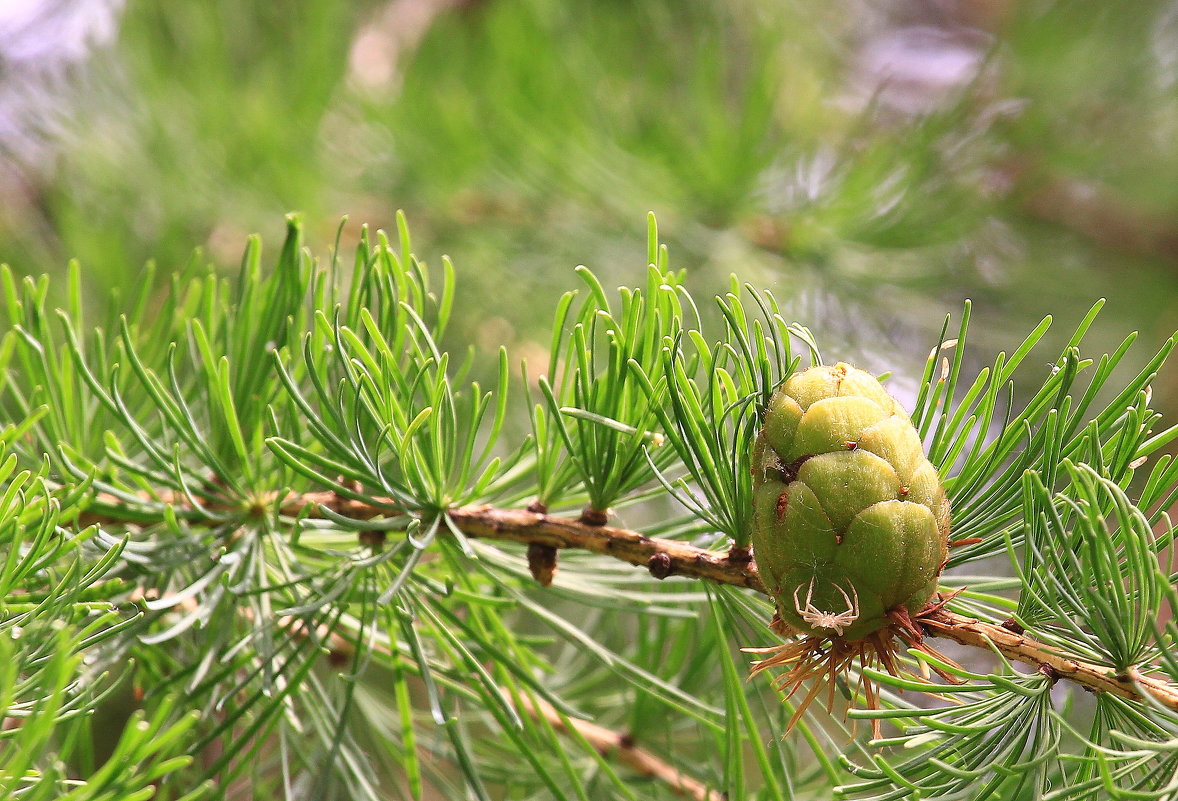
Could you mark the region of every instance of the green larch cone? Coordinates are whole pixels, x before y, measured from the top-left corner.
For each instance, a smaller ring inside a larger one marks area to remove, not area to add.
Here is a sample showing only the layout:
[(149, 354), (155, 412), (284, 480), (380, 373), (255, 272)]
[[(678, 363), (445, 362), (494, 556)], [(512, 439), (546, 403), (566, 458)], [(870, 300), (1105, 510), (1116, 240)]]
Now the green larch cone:
[(856, 642), (888, 626), (896, 615), (918, 614), (935, 595), (939, 573), (946, 562), (950, 507), (936, 470), (924, 455), (921, 441), (907, 414), (872, 375), (844, 363), (797, 372), (772, 396), (754, 452), (755, 509), (752, 542), (762, 580), (775, 600), (780, 621), (799, 634)]

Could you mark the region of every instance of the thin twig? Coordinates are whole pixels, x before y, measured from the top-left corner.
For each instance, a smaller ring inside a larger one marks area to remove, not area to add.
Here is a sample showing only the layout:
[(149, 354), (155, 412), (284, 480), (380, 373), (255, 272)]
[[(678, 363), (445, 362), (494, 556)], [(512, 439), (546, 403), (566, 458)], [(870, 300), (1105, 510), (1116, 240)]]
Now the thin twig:
[(583, 720), (563, 716), (552, 706), (542, 699), (532, 699), (525, 695), (521, 697), (521, 704), (526, 712), (535, 717), (544, 717), (556, 730), (567, 733), (566, 721), (582, 737), (603, 756), (616, 755), (618, 760), (643, 776), (661, 781), (676, 793), (698, 801), (722, 801), (724, 795), (683, 774), (671, 765), (648, 751), (635, 745), (631, 737)]
[[(585, 550), (647, 568), (659, 578), (678, 575), (752, 589), (768, 595), (755, 566), (744, 551), (730, 554), (705, 550), (680, 541), (649, 537), (629, 529), (583, 524), (579, 520), (527, 511), (486, 506), (470, 506), (452, 509), (447, 513), (457, 528), (470, 537)], [(986, 622), (941, 609), (920, 619), (934, 634), (971, 647), (997, 651), (1008, 658), (1042, 670), (1093, 692), (1108, 692), (1127, 699), (1140, 700), (1147, 696), (1167, 709), (1178, 712), (1178, 686), (1132, 669), (1121, 675), (1109, 667), (1092, 664), (1026, 636)], [(283, 514), (316, 514), (321, 505), (356, 519), (370, 519), (387, 513), (386, 509), (339, 497), (330, 491), (288, 497), (282, 504)], [(86, 514), (86, 522), (118, 523), (119, 508), (104, 502), (101, 512)]]
[[(698, 801), (723, 801), (723, 794), (682, 773), (669, 763), (635, 744), (632, 737), (588, 721), (563, 715), (547, 701), (520, 693), (519, 704), (521, 711), (534, 719), (544, 719), (557, 731), (567, 736), (580, 736), (603, 757), (615, 756), (622, 763), (643, 776), (663, 782), (676, 794)], [(325, 624), (313, 628), (315, 639), (326, 646), (328, 657), (335, 664), (348, 663), (355, 652), (355, 642)], [(288, 615), (277, 619), (278, 627), (295, 638), (302, 639), (311, 634), (313, 630), (302, 620)], [(196, 598), (186, 598), (177, 605), (181, 609), (190, 613), (198, 607)], [(245, 619), (252, 620), (256, 617), (249, 606), (241, 606), (236, 611)], [(370, 647), (387, 656), (393, 653), (389, 647), (381, 643), (373, 643)], [(139, 588), (133, 597), (139, 598), (149, 597), (146, 592)], [(502, 697), (509, 698), (513, 694), (502, 687)]]

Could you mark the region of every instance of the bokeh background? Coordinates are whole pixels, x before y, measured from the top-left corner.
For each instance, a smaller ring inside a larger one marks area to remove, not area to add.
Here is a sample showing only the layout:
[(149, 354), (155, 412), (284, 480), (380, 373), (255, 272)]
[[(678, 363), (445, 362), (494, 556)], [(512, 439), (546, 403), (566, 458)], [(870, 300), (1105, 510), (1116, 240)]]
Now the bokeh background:
[[(62, 273), (71, 258), (81, 261), (89, 304), (105, 306), (112, 289), (138, 284), (150, 259), (162, 276), (198, 256), (233, 272), (250, 233), (260, 232), (276, 256), (288, 211), (302, 212), (313, 249), (327, 258), (343, 217), (342, 243), (355, 243), (362, 224), (392, 229), (398, 208), (407, 213), (417, 253), (436, 266), (444, 252), (457, 264), (460, 292), (449, 344), (493, 355), (505, 343), (514, 357), (544, 358), (555, 300), (578, 284), (572, 268), (585, 263), (608, 285), (643, 283), (647, 211), (654, 210), (674, 267), (686, 269), (699, 298), (727, 288), (729, 275), (773, 290), (788, 314), (814, 330), (827, 356), (894, 373), (899, 391), (919, 373), (947, 315), (972, 298), (974, 357), (980, 363), (1013, 346), (1047, 313), (1059, 320), (1039, 363), (1043, 371), (1096, 298), (1109, 298), (1085, 354), (1112, 350), (1129, 331), (1141, 331), (1142, 344), (1128, 362), (1141, 363), (1178, 325), (1178, 0), (848, 0), (839, 3), (798, 0), (243, 0), (0, 0), (0, 261), (25, 274)], [(1178, 370), (1171, 368), (1154, 387), (1154, 402), (1172, 421), (1178, 409)]]
[(493, 352), (503, 342), (525, 353), (547, 325), (558, 293), (575, 286), (571, 268), (586, 263), (611, 284), (642, 280), (646, 211), (655, 211), (673, 260), (703, 292), (723, 289), (729, 274), (773, 289), (792, 314), (817, 331), (831, 354), (904, 375), (917, 372), (945, 315), (972, 297), (980, 356), (1013, 344), (1046, 312), (1058, 317), (1057, 342), (1098, 296), (1110, 298), (1093, 344), (1105, 349), (1133, 329), (1152, 347), (1178, 325), (1178, 3), (1146, 0), (1083, 3), (1048, 0), (900, 0), (830, 3), (748, 0), (430, 0), (166, 3), (161, 0), (0, 0), (0, 259), (24, 274), (61, 271), (71, 257), (81, 260), (95, 304), (109, 287), (136, 282), (149, 258), (166, 274), (201, 248), (203, 257), (234, 270), (248, 233), (260, 232), (276, 252), (285, 211), (302, 211), (315, 246), (325, 256), (346, 213), (345, 242), (355, 239), (360, 224), (391, 228), (397, 208), (407, 211), (417, 253), (435, 262), (447, 252), (460, 270), (462, 317), (454, 336)]

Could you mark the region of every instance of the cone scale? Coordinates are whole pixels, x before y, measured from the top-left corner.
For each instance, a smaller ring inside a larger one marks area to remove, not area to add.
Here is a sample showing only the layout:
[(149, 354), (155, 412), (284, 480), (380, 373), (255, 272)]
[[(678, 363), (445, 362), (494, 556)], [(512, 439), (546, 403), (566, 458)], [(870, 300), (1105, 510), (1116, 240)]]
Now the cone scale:
[(931, 604), (947, 555), (950, 507), (936, 470), (924, 455), (921, 441), (906, 412), (872, 375), (844, 363), (796, 372), (772, 395), (753, 454), (754, 522), (751, 539), (761, 579), (775, 601), (777, 614), (773, 626), (779, 633), (801, 635), (802, 643), (757, 651), (781, 651), (776, 657), (754, 664), (754, 672), (773, 666), (794, 667), (779, 683), (789, 685), (817, 675), (841, 673), (855, 657), (894, 670), (893, 633), (920, 631), (910, 622)]

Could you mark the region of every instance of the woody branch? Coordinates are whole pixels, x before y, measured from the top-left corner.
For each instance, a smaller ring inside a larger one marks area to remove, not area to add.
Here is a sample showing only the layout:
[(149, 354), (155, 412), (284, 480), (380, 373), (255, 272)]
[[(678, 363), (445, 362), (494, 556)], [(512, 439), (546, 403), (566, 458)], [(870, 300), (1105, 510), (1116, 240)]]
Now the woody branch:
[[(636, 531), (529, 511), (488, 506), (468, 506), (448, 510), (447, 514), (458, 529), (471, 538), (513, 541), (527, 545), (558, 549), (577, 549), (607, 556), (644, 568), (660, 579), (675, 575), (742, 587), (768, 595), (749, 551), (737, 548), (727, 552), (708, 551), (680, 541), (649, 537)], [(1035, 640), (1021, 632), (942, 609), (919, 618), (929, 634), (988, 651), (996, 650), (1006, 657), (1042, 671), (1053, 678), (1069, 681), (1093, 692), (1105, 692), (1137, 701), (1147, 696), (1168, 709), (1178, 712), (1178, 686), (1134, 669), (1122, 673), (1084, 660)], [(386, 509), (347, 499), (329, 491), (287, 497), (281, 505), (282, 513), (316, 516), (321, 505), (360, 521), (387, 514)], [(84, 514), (82, 523), (118, 523), (131, 517), (121, 518), (119, 504), (102, 502), (100, 512)], [(142, 523), (142, 515), (136, 512), (133, 519)]]

